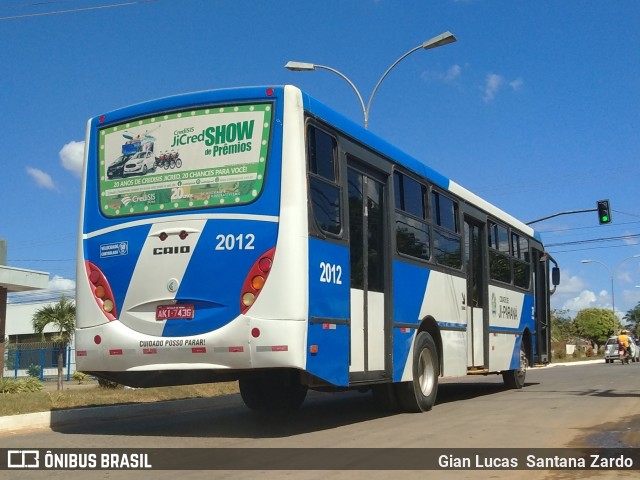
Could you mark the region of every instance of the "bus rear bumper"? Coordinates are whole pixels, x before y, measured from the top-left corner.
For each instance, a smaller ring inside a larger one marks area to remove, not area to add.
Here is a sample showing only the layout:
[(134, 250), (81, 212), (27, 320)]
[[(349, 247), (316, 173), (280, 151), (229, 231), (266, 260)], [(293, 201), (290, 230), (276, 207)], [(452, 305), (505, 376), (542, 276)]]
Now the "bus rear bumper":
[(243, 372), (254, 369), (275, 368), (291, 368), (304, 370), (306, 366), (306, 320), (267, 320), (241, 316), (224, 327), (210, 333), (188, 337), (155, 337), (135, 332), (116, 320), (103, 325), (76, 330), (76, 361), (78, 370), (127, 385), (140, 387), (201, 383), (236, 380)]

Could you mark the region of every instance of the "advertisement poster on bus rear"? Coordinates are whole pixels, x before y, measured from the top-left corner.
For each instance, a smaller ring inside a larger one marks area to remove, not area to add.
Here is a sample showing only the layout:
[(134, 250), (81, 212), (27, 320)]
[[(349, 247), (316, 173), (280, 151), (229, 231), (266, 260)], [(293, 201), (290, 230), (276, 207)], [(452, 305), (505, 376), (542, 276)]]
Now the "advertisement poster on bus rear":
[(268, 150), (272, 113), (272, 104), (253, 104), (199, 109), (163, 114), (104, 128), (99, 131), (99, 160), (101, 208), (105, 215), (113, 217), (150, 212), (160, 212), (210, 206), (239, 205), (251, 202), (259, 195), (262, 189)]

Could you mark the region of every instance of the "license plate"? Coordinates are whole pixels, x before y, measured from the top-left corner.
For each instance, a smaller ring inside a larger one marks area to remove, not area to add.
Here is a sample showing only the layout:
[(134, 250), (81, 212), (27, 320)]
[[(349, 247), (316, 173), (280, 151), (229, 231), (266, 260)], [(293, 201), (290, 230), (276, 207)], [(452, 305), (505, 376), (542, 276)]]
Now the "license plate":
[(175, 305), (161, 305), (157, 306), (156, 311), (156, 320), (161, 321), (165, 320), (182, 319), (190, 319), (194, 318), (195, 309), (194, 305), (184, 304), (177, 304)]

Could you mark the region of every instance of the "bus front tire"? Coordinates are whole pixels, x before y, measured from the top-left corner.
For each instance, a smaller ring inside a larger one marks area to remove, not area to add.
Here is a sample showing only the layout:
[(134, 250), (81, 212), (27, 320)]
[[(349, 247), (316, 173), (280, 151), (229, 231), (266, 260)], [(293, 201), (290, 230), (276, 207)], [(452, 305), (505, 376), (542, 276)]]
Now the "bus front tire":
[(264, 374), (248, 376), (239, 379), (239, 384), (240, 394), (245, 404), (249, 409), (262, 412), (273, 411), (289, 411), (298, 409), (305, 400), (308, 388), (300, 383), (296, 373), (292, 372), (265, 372)]
[(431, 410), (435, 403), (438, 387), (439, 365), (437, 349), (434, 340), (428, 332), (423, 331), (418, 333), (415, 342), (413, 358), (413, 380), (408, 382), (403, 382), (394, 384), (395, 395), (400, 409), (404, 411), (417, 413), (424, 412)]

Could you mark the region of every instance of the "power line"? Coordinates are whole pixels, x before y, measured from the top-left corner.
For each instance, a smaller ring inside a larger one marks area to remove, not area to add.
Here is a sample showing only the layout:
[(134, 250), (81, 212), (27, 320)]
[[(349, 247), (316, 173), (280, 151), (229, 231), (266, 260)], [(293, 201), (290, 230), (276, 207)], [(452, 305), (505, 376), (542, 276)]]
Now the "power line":
[(157, 0), (137, 0), (135, 1), (118, 4), (111, 4), (98, 6), (73, 9), (61, 10), (37, 13), (19, 15), (0, 17), (0, 21), (42, 16), (54, 15), (67, 13), (71, 13), (94, 10), (112, 8), (131, 6), (159, 1)]

